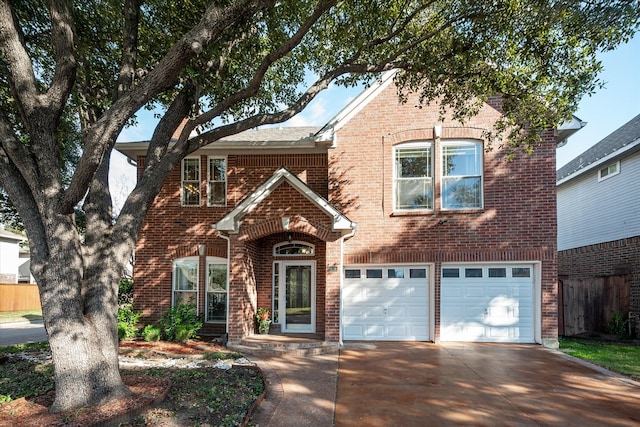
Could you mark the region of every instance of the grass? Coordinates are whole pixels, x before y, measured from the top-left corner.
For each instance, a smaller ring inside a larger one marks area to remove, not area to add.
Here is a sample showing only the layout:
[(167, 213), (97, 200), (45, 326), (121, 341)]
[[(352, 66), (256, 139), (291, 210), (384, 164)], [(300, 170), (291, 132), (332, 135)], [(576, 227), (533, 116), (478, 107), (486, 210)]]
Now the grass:
[(9, 312), (0, 312), (0, 324), (7, 323), (21, 322), (42, 321), (42, 312), (39, 308), (38, 310), (29, 310)]
[(640, 346), (636, 345), (626, 345), (603, 343), (587, 339), (569, 338), (560, 338), (560, 351), (592, 363), (618, 373), (629, 376), (640, 381)]

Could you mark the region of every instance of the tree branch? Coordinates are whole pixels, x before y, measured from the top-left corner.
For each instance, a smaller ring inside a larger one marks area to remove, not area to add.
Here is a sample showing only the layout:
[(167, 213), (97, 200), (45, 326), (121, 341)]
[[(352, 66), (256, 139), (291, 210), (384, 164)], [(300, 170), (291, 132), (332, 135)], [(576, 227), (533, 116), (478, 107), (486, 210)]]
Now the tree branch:
[(193, 46), (197, 44), (206, 45), (219, 36), (227, 29), (240, 22), (244, 22), (250, 16), (271, 6), (276, 0), (246, 0), (234, 3), (226, 8), (221, 8), (215, 4), (208, 7), (199, 23), (179, 40), (173, 46), (157, 65), (134, 87), (120, 96), (95, 124), (88, 129), (84, 137), (85, 143), (83, 153), (70, 184), (65, 193), (62, 203), (62, 209), (71, 209), (85, 196), (85, 190), (108, 150), (112, 148), (116, 138), (128, 119), (145, 104), (159, 94), (174, 87), (183, 68), (197, 53)]
[(116, 86), (116, 92), (113, 99), (119, 99), (126, 91), (130, 90), (133, 85), (137, 60), (138, 30), (140, 7), (142, 0), (126, 0), (124, 6), (124, 30), (122, 56), (119, 76)]
[(318, 19), (338, 2), (334, 0), (321, 1), (314, 11), (300, 27), (293, 36), (288, 39), (275, 50), (268, 54), (261, 62), (257, 68), (250, 82), (241, 90), (227, 97), (219, 104), (194, 120), (194, 126), (206, 123), (217, 117), (223, 112), (230, 107), (257, 94), (267, 72), (274, 63), (289, 53), (302, 42), (304, 37), (318, 20)]
[(55, 52), (56, 65), (54, 75), (49, 89), (47, 93), (48, 108), (53, 115), (51, 120), (56, 123), (63, 110), (73, 86), (76, 75), (76, 61), (74, 53), (74, 40), (73, 23), (70, 10), (71, 6), (68, 1), (62, 0), (50, 0), (50, 11), (52, 26), (52, 41)]
[[(38, 94), (37, 85), (34, 72), (31, 61), (25, 47), (23, 38), (15, 15), (8, 2), (2, 1), (0, 4), (0, 43), (1, 49), (6, 58), (6, 62), (12, 65), (7, 69), (11, 77), (9, 80), (11, 87), (21, 114), (25, 118), (29, 116), (36, 105), (36, 98)], [(26, 124), (29, 120), (24, 120)]]

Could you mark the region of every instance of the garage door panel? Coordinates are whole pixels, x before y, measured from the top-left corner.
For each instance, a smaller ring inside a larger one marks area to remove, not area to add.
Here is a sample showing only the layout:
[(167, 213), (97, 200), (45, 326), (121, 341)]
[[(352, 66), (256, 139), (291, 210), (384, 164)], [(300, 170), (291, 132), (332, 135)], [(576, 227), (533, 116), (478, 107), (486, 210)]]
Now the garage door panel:
[(381, 268), (384, 277), (391, 271), (397, 275), (403, 273), (405, 278), (390, 277), (376, 278), (366, 278), (365, 271), (373, 268), (361, 268), (362, 275), (360, 279), (345, 279), (343, 294), (343, 340), (428, 340), (428, 306), (429, 287), (427, 278), (409, 278), (409, 267), (393, 266), (375, 267), (376, 270)]
[(463, 293), (462, 291), (463, 298), (468, 298), (485, 297), (486, 293), (486, 289), (480, 286), (475, 285), (471, 285), (473, 286), (466, 287), (462, 289)]
[[(491, 266), (448, 266), (443, 268), (458, 268), (462, 276), (467, 268), (473, 268), (476, 274), (480, 274), (478, 270), (482, 270), (482, 277), (465, 278), (467, 277), (451, 278), (443, 277), (441, 283), (441, 340), (446, 341), (511, 342), (534, 342), (534, 300), (533, 295), (534, 281), (531, 273), (528, 277), (511, 278), (512, 266), (489, 265)], [(495, 271), (499, 270), (506, 271), (509, 277), (489, 277), (489, 270)], [(533, 266), (519, 266), (513, 270), (521, 268), (529, 272), (533, 272)]]

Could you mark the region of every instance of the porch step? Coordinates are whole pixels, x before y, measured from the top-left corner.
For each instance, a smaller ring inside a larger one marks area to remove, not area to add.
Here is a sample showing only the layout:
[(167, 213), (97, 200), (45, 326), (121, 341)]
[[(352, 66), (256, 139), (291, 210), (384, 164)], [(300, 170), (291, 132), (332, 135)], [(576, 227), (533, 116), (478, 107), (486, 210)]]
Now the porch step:
[(227, 343), (227, 348), (244, 354), (264, 357), (288, 355), (304, 357), (305, 356), (337, 353), (339, 349), (338, 343), (335, 343), (313, 339), (309, 339), (291, 338), (283, 336), (265, 336), (260, 335), (245, 338), (239, 341)]

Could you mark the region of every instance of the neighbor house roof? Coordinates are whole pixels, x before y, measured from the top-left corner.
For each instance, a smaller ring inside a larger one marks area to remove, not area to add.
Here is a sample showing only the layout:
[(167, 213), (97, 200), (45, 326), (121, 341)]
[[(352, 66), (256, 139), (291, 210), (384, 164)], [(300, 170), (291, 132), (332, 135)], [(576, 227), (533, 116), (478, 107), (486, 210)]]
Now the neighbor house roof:
[(232, 232), (238, 233), (239, 229), (239, 223), (242, 218), (256, 207), (277, 188), (283, 183), (286, 182), (294, 188), (314, 204), (323, 212), (332, 218), (333, 231), (350, 231), (355, 229), (356, 224), (350, 220), (329, 203), (329, 202), (310, 188), (294, 174), (284, 167), (281, 167), (268, 179), (241, 202), (231, 211), (216, 223), (211, 226), (219, 231)]
[(640, 149), (640, 114), (632, 119), (596, 144), (584, 152), (579, 155), (557, 171), (557, 183), (560, 184), (574, 178), (603, 164), (619, 158), (626, 154), (630, 154)]
[(20, 241), (26, 240), (26, 237), (17, 234), (6, 230), (1, 228), (0, 229), (0, 238), (13, 240)]

